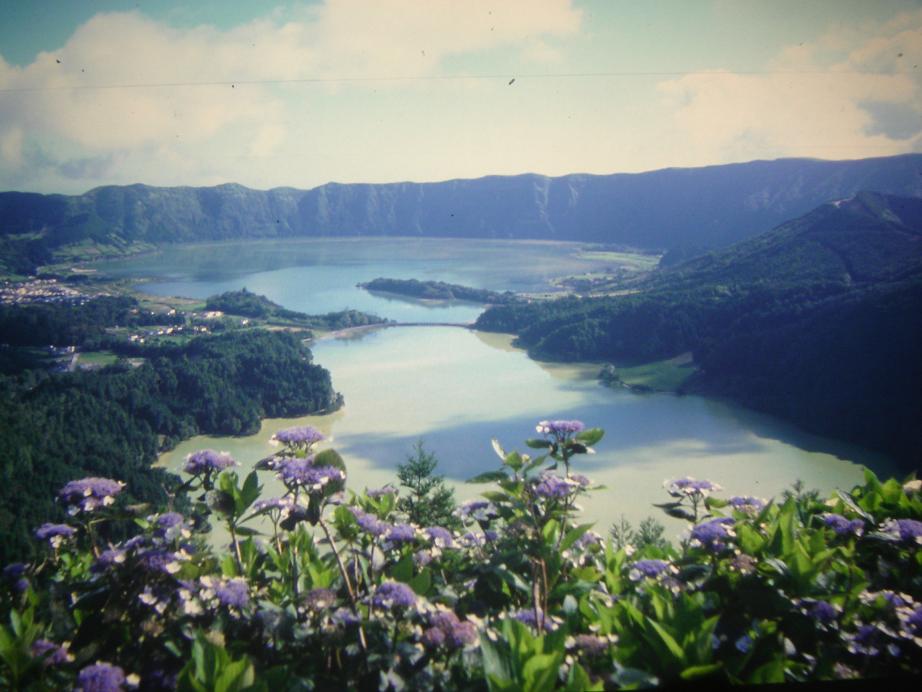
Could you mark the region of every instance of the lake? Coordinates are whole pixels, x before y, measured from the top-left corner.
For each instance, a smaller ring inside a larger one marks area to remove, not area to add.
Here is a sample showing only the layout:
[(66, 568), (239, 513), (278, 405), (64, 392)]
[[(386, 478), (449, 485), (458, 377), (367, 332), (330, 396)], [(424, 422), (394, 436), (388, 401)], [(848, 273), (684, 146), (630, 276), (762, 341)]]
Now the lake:
[[(279, 428), (307, 422), (323, 430), (346, 460), (351, 489), (396, 483), (394, 472), (419, 438), (440, 460), (439, 470), (454, 482), (459, 499), (474, 497), (482, 488), (462, 481), (499, 465), (489, 440), (497, 437), (507, 450), (526, 451), (522, 440), (535, 435), (534, 424), (543, 418), (576, 418), (607, 430), (595, 456), (580, 457), (575, 468), (607, 487), (583, 503), (586, 515), (602, 532), (622, 515), (634, 523), (658, 511), (650, 504), (668, 500), (661, 483), (667, 479), (690, 475), (721, 483), (726, 498), (733, 494), (777, 495), (796, 479), (825, 492), (861, 481), (861, 463), (885, 475), (893, 470), (887, 459), (852, 446), (802, 433), (786, 423), (724, 403), (694, 396), (644, 395), (603, 387), (597, 382), (598, 364), (539, 364), (511, 345), (511, 337), (450, 327), (409, 327), (372, 330), (346, 339), (324, 339), (312, 344), (315, 360), (331, 371), (335, 388), (345, 396), (345, 407), (332, 415), (265, 421), (259, 434), (241, 438), (194, 437), (161, 457), (161, 465), (176, 470), (187, 453), (206, 447), (230, 451), (246, 468), (273, 451), (267, 439)], [(151, 276), (143, 291), (201, 297), (244, 286), (292, 309), (315, 312), (355, 307), (404, 321), (470, 321), (481, 309), (467, 304), (431, 307), (410, 303), (407, 317), (401, 301), (366, 295), (368, 304), (354, 284), (378, 276), (443, 280), (497, 290), (545, 291), (552, 276), (590, 271), (599, 263), (582, 258), (578, 246), (559, 244), (416, 240), (396, 242), (310, 241), (313, 251), (283, 241), (226, 247), (175, 248), (161, 255), (104, 266), (105, 271), (127, 277)], [(270, 474), (263, 474), (269, 495), (281, 490)], [(255, 258), (251, 272), (242, 268), (241, 253)], [(674, 535), (683, 523), (661, 517)], [(325, 284), (321, 300), (310, 287)], [(367, 264), (347, 251), (351, 246)], [(216, 250), (229, 252), (218, 262)]]

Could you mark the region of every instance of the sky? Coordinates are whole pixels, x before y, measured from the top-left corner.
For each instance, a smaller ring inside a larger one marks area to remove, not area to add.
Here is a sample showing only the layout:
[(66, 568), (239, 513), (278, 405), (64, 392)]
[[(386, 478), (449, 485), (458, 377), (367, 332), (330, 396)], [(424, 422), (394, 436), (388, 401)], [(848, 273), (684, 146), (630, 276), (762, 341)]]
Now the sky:
[(281, 186), (307, 188), (327, 183), (432, 181), (493, 175), (633, 172), (786, 157), (854, 159), (922, 151), (922, 0), (317, 0), (313, 2), (42, 0), (8, 0), (0, 5), (0, 189), (76, 194), (106, 184), (205, 185), (234, 182), (261, 189)]

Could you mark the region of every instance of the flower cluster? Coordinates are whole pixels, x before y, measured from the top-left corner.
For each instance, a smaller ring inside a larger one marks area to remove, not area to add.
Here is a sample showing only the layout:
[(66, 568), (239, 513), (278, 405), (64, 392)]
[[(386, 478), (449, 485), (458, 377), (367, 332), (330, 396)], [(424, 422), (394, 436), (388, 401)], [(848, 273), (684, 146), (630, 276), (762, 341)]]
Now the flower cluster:
[(678, 571), (676, 567), (670, 563), (659, 559), (642, 559), (632, 563), (629, 573), (629, 577), (632, 581), (637, 582), (646, 579), (655, 579), (672, 574), (676, 574)]
[(197, 476), (208, 475), (219, 472), (237, 465), (237, 463), (229, 453), (225, 452), (220, 452), (210, 449), (205, 449), (187, 455), (183, 468), (183, 471), (193, 476)]
[(270, 441), (279, 445), (279, 443), (294, 449), (303, 449), (308, 450), (318, 443), (326, 439), (325, 435), (315, 428), (311, 426), (296, 426), (283, 429), (278, 431), (272, 436)]
[(57, 549), (61, 546), (64, 540), (71, 538), (77, 532), (74, 528), (64, 524), (45, 523), (35, 531), (35, 537), (39, 540), (44, 541), (48, 541), (52, 548)]
[(414, 591), (407, 585), (399, 582), (389, 581), (385, 581), (377, 587), (371, 600), (374, 607), (387, 610), (394, 609), (404, 609), (413, 607), (417, 602), (418, 598)]
[(119, 481), (105, 478), (91, 477), (69, 482), (59, 491), (58, 498), (68, 506), (68, 512), (73, 515), (83, 512), (92, 512), (101, 507), (107, 507), (113, 504), (117, 495), (121, 492), (125, 484)]
[[(531, 486), (531, 492), (537, 498), (548, 500), (565, 500), (574, 494), (583, 487), (582, 483), (572, 477), (565, 478), (549, 472), (545, 472), (538, 476), (533, 482)], [(581, 478), (586, 479), (582, 475)]]
[(889, 519), (882, 527), (883, 532), (889, 534), (905, 543), (915, 545), (922, 545), (922, 521), (910, 519)]
[(576, 420), (542, 420), (536, 426), (536, 431), (545, 436), (552, 437), (559, 442), (565, 441), (573, 435), (585, 430), (585, 426), (583, 422)]
[(703, 522), (693, 527), (690, 532), (691, 544), (702, 548), (711, 553), (719, 553), (725, 550), (729, 541), (735, 537), (734, 526), (734, 519), (723, 517), (718, 517)]
[(330, 483), (345, 481), (346, 476), (344, 470), (330, 466), (315, 466), (313, 456), (302, 458), (290, 458), (282, 460), (278, 466), (278, 477), (289, 490), (304, 489), (310, 493), (321, 492)]
[(751, 496), (734, 496), (728, 499), (729, 505), (735, 510), (750, 515), (755, 515), (762, 511), (766, 505), (766, 500)]
[(664, 482), (663, 486), (671, 496), (679, 498), (686, 497), (707, 497), (710, 493), (722, 490), (722, 486), (707, 480), (697, 480), (691, 477), (687, 477), (679, 479), (669, 480)]
[(864, 532), (865, 525), (861, 519), (850, 520), (841, 515), (833, 513), (825, 513), (822, 518), (824, 525), (833, 530), (836, 535), (841, 537), (854, 536), (861, 536)]
[(477, 627), (474, 623), (467, 620), (461, 620), (452, 610), (438, 610), (429, 617), (429, 626), (422, 634), (422, 641), (426, 647), (431, 648), (443, 647), (449, 650), (454, 650), (476, 644), (478, 637)]
[(471, 500), (462, 504), (457, 511), (458, 516), (463, 520), (471, 520), (482, 523), (487, 523), (498, 516), (497, 508), (491, 502), (484, 500)]

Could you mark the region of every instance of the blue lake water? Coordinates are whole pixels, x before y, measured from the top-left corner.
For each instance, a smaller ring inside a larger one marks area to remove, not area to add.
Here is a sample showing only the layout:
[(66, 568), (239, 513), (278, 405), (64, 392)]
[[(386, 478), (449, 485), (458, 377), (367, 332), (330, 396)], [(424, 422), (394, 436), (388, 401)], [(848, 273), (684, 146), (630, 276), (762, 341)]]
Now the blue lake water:
[[(439, 470), (454, 483), (459, 498), (474, 497), (482, 488), (462, 481), (499, 464), (489, 442), (495, 436), (509, 449), (525, 450), (522, 440), (534, 434), (534, 424), (542, 418), (576, 418), (607, 430), (596, 455), (579, 459), (580, 470), (607, 486), (584, 503), (586, 514), (603, 530), (622, 515), (634, 522), (656, 512), (651, 503), (664, 501), (663, 480), (688, 475), (715, 480), (730, 494), (777, 495), (797, 479), (825, 492), (861, 481), (860, 463), (886, 474), (891, 468), (886, 459), (862, 449), (801, 433), (791, 425), (719, 401), (666, 394), (638, 395), (601, 386), (596, 379), (598, 364), (539, 364), (511, 345), (511, 337), (448, 327), (413, 327), (376, 330), (344, 339), (324, 339), (312, 344), (315, 360), (331, 371), (335, 388), (345, 395), (346, 407), (332, 415), (265, 421), (259, 434), (241, 438), (194, 437), (162, 457), (161, 464), (177, 470), (187, 453), (207, 446), (229, 451), (246, 467), (272, 451), (267, 441), (275, 429), (308, 422), (324, 430), (348, 463), (350, 487), (358, 489), (395, 482), (394, 470), (420, 438), (440, 458)], [(153, 277), (143, 290), (162, 295), (201, 297), (244, 286), (292, 309), (315, 313), (354, 307), (403, 321), (466, 322), (474, 319), (481, 308), (465, 304), (434, 307), (374, 296), (354, 287), (357, 282), (380, 276), (442, 280), (498, 290), (543, 291), (553, 276), (591, 271), (599, 265), (580, 258), (577, 246), (473, 241), (373, 241), (311, 241), (312, 251), (283, 242), (173, 249), (162, 255), (107, 265), (104, 270), (124, 276)], [(268, 493), (281, 490), (270, 476), (265, 477)], [(682, 528), (681, 522), (668, 520), (672, 532)]]

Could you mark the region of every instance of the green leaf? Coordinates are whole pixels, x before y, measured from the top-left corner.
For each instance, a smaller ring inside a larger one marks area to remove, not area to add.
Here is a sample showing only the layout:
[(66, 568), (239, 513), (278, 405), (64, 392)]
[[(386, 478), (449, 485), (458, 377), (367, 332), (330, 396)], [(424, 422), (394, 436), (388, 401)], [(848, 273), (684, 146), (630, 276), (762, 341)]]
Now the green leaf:
[(466, 483), (477, 484), (490, 483), (506, 479), (510, 476), (503, 470), (496, 470), (494, 471), (485, 472), (467, 480)]
[(566, 550), (571, 546), (590, 529), (594, 526), (594, 523), (585, 523), (577, 526), (566, 533), (560, 543), (559, 550), (562, 551)]
[(529, 447), (535, 449), (547, 449), (553, 446), (553, 442), (543, 439), (536, 438), (533, 438), (525, 440), (525, 444)]
[(400, 582), (409, 583), (413, 576), (413, 568), (414, 564), (412, 555), (407, 555), (398, 562), (393, 568), (391, 573), (393, 578)]
[(663, 627), (653, 620), (648, 617), (646, 621), (649, 626), (656, 634), (668, 650), (680, 664), (685, 664), (685, 653), (673, 637)]
[(748, 679), (746, 683), (753, 684), (760, 684), (781, 683), (785, 682), (784, 667), (784, 661), (779, 659), (771, 661), (757, 668)]
[(407, 582), (414, 592), (421, 596), (425, 596), (429, 592), (432, 583), (431, 572), (429, 569), (423, 569), (420, 573)]
[(534, 655), (527, 660), (522, 669), (522, 674), (524, 685), (523, 689), (532, 692), (542, 692), (546, 690), (553, 690), (556, 686), (558, 671), (563, 652), (558, 651), (551, 653)]
[(574, 438), (575, 439), (590, 447), (598, 443), (604, 437), (604, 430), (600, 428), (589, 428), (575, 435)]
[(722, 663), (715, 663), (713, 664), (709, 664), (690, 666), (686, 668), (680, 673), (680, 677), (685, 680), (692, 680), (710, 676), (713, 675), (722, 669), (723, 665)]

